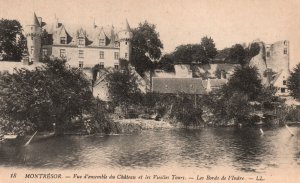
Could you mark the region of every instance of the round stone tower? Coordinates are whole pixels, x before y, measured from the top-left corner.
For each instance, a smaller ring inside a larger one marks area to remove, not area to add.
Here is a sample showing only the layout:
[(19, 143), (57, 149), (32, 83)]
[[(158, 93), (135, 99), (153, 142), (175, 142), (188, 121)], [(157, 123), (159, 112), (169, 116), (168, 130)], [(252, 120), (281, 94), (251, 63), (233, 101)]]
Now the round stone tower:
[(120, 42), (120, 59), (124, 59), (128, 61), (130, 60), (131, 50), (131, 40), (133, 36), (133, 35), (127, 20), (126, 21), (122, 28), (119, 32), (118, 34)]
[(27, 40), (27, 44), (29, 60), (30, 63), (37, 62), (40, 60), (41, 46), (41, 35), (42, 31), (41, 26), (35, 13), (34, 13), (32, 22), (30, 25), (26, 25), (25, 35)]

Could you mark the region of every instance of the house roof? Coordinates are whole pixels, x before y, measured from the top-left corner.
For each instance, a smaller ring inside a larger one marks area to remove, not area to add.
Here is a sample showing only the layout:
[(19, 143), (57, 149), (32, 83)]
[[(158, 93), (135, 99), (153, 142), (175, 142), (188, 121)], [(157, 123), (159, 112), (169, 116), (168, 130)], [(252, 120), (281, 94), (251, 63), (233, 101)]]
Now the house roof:
[(193, 94), (205, 94), (206, 92), (206, 90), (204, 86), (203, 87), (202, 79), (198, 78), (159, 78), (153, 77), (152, 80), (152, 90), (153, 92), (162, 93), (174, 94), (178, 93)]
[(227, 83), (227, 79), (209, 79), (210, 85), (212, 87), (220, 87)]
[(119, 41), (119, 37), (118, 34), (119, 32), (125, 30), (123, 29), (130, 30), (131, 30), (127, 21), (127, 19), (124, 27), (123, 25), (123, 28), (115, 27), (111, 25), (103, 26), (92, 25), (86, 26), (84, 28), (79, 25), (70, 24), (66, 23), (58, 23), (58, 22), (46, 24), (43, 28), (45, 30), (51, 35), (54, 37), (52, 38), (58, 37), (65, 32), (66, 32), (68, 36), (68, 40), (73, 40), (69, 42), (67, 42), (67, 45), (72, 45), (76, 46), (77, 42), (76, 41), (80, 33), (81, 35), (83, 32), (86, 39), (86, 45), (89, 46), (98, 46), (100, 37), (105, 37), (106, 39), (106, 46), (115, 44), (111, 42)]

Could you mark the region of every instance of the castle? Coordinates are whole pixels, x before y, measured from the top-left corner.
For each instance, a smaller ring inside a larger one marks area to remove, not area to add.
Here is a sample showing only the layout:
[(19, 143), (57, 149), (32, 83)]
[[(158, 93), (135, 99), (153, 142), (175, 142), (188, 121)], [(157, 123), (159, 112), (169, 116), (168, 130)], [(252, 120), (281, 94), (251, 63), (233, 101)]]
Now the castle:
[(272, 44), (266, 44), (261, 41), (253, 41), (259, 44), (260, 48), (259, 53), (250, 60), (250, 66), (254, 66), (258, 68), (258, 71), (261, 77), (263, 85), (268, 86), (272, 85), (278, 89), (276, 95), (280, 96), (285, 97), (289, 96), (289, 92), (287, 86), (287, 80), (290, 74), (290, 64), (289, 41), (285, 40), (281, 41), (278, 41)]
[(113, 67), (117, 69), (119, 68), (119, 59), (130, 60), (131, 48), (131, 43), (130, 41), (133, 35), (127, 20), (121, 29), (117, 29), (113, 26), (109, 27), (100, 27), (95, 24), (84, 29), (82, 27), (72, 28), (64, 24), (59, 22), (57, 18), (54, 24), (47, 24), (43, 22), (41, 17), (37, 17), (34, 12), (32, 23), (26, 26), (25, 33), (27, 41), (28, 57), (24, 60), (29, 64), (39, 62), (47, 57), (52, 56), (66, 59), (71, 67), (86, 68), (90, 68), (98, 64), (102, 68)]

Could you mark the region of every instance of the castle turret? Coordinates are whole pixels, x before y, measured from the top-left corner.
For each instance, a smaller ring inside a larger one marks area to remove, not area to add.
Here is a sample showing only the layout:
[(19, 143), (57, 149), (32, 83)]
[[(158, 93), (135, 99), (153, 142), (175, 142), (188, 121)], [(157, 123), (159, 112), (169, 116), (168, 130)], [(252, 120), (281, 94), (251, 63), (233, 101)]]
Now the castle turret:
[(38, 62), (40, 60), (41, 46), (41, 35), (42, 31), (41, 26), (37, 17), (35, 13), (34, 13), (32, 22), (30, 25), (26, 25), (26, 33), (25, 33), (27, 41), (27, 45), (29, 57), (29, 62), (32, 63), (36, 61)]
[(127, 20), (123, 26), (118, 35), (119, 36), (120, 44), (120, 59), (124, 59), (129, 61), (130, 60), (131, 50), (131, 40), (133, 36), (133, 35)]

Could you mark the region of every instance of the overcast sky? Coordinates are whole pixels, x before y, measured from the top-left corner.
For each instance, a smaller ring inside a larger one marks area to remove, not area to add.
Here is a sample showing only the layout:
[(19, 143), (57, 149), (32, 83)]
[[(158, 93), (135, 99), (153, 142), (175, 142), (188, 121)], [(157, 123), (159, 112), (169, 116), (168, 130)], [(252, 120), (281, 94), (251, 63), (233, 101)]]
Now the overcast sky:
[(120, 26), (123, 21), (127, 18), (131, 27), (136, 27), (138, 23), (145, 20), (156, 25), (162, 41), (164, 45), (164, 52), (170, 52), (174, 50), (177, 45), (191, 43), (198, 43), (204, 35), (211, 36), (214, 40), (217, 48), (221, 49), (225, 47), (229, 47), (236, 43), (248, 43), (258, 38), (267, 43), (273, 43), (273, 42), (286, 39), (290, 41), (291, 66), (293, 66), (300, 61), (300, 0), (71, 0), (0, 0), (0, 18), (16, 19), (20, 21), (22, 25), (26, 25), (32, 18), (33, 12), (42, 17), (44, 22), (53, 22), (55, 15), (62, 23), (65, 22), (73, 24), (92, 24), (94, 19), (99, 26), (111, 25)]

